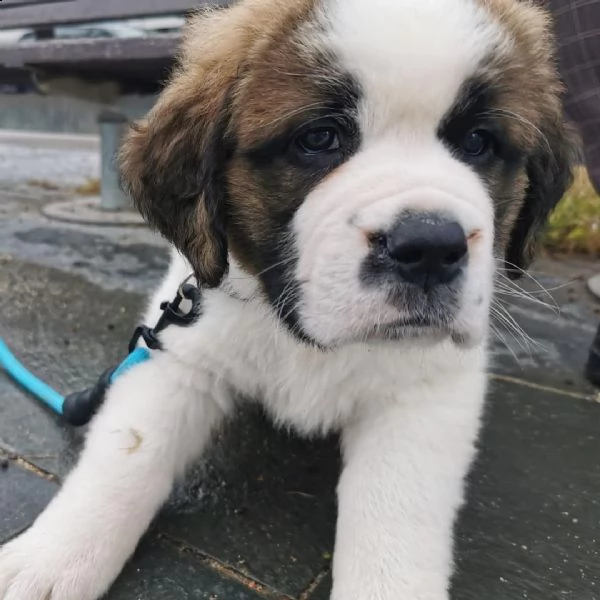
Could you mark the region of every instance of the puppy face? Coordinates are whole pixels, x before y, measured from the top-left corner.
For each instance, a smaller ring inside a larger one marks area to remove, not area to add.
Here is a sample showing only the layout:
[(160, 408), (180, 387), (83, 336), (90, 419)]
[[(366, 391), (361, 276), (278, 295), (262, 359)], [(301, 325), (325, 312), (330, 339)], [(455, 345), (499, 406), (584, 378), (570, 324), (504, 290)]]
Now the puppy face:
[(188, 30), (178, 70), (147, 119), (135, 126), (122, 148), (122, 176), (142, 214), (188, 257), (202, 282), (217, 286), (226, 272), (229, 254), (259, 280), (266, 298), (295, 335), (326, 347), (375, 338), (441, 339), (450, 335), (458, 343), (478, 343), (485, 335), (494, 274), (499, 259), (517, 271), (529, 264), (534, 236), (569, 183), (571, 147), (562, 119), (559, 82), (553, 63), (546, 15), (525, 1), (505, 0), (243, 0), (229, 9), (198, 16)]

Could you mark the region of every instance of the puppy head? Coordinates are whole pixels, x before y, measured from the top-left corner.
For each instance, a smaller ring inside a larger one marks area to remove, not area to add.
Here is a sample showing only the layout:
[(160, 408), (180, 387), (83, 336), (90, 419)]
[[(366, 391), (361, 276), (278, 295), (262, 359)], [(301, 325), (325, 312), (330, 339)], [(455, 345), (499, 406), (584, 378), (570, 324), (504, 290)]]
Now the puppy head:
[(546, 14), (526, 1), (506, 0), (242, 0), (229, 9), (196, 16), (188, 31), (176, 73), (147, 118), (133, 127), (122, 149), (122, 177), (139, 209), (152, 224), (187, 256), (202, 282), (217, 286), (226, 273), (229, 255), (259, 280), (267, 300), (296, 335), (325, 347), (374, 338), (424, 338), (437, 340), (451, 335), (456, 342), (477, 342), (485, 336), (494, 275), (500, 259), (516, 272), (531, 261), (535, 236), (569, 183), (572, 146), (563, 121), (559, 80), (553, 64), (552, 45)]

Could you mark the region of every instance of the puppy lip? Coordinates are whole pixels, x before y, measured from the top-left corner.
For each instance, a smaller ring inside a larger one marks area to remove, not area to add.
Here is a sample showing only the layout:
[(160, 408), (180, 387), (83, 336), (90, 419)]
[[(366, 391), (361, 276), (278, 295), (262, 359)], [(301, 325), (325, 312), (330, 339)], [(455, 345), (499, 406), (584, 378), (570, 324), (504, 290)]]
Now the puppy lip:
[(407, 317), (386, 323), (381, 326), (384, 327), (401, 327), (424, 328), (433, 328), (438, 327), (442, 324), (434, 323), (432, 319), (428, 318), (420, 317)]
[(443, 323), (432, 319), (414, 318), (408, 318), (400, 319), (382, 324), (373, 326), (374, 333), (380, 333), (384, 334), (388, 333), (407, 334), (412, 336), (416, 334), (425, 336), (434, 335), (440, 335), (445, 337), (451, 335), (453, 332), (451, 323)]

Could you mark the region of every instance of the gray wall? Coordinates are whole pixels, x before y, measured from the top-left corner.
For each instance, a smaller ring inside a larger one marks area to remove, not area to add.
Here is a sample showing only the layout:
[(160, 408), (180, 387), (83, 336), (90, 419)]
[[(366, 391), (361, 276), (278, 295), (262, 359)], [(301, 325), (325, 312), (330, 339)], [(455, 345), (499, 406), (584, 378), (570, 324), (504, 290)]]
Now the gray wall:
[(121, 96), (112, 104), (103, 104), (87, 100), (64, 96), (47, 96), (39, 94), (0, 94), (0, 129), (6, 129), (71, 133), (94, 134), (98, 132), (97, 117), (100, 111), (107, 108), (113, 108), (123, 112), (130, 119), (138, 118), (147, 112), (155, 100), (155, 96)]

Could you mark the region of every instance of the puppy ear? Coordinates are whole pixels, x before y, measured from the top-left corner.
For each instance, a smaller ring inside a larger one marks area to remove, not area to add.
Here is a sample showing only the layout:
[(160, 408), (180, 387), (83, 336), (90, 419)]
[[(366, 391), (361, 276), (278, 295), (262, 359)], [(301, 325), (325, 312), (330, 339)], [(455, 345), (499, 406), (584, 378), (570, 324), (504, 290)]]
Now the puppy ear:
[(527, 166), (528, 185), (525, 199), (516, 219), (507, 245), (505, 257), (507, 274), (514, 279), (518, 279), (534, 258), (537, 240), (550, 214), (573, 182), (573, 167), (579, 155), (579, 147), (578, 138), (574, 130), (561, 119), (542, 129), (538, 146), (528, 161)]
[(229, 265), (227, 246), (224, 171), (228, 158), (228, 145), (225, 139), (228, 122), (228, 99), (243, 53), (239, 37), (233, 41), (228, 26), (235, 8), (197, 16), (189, 26), (177, 70), (146, 119), (134, 124), (124, 140), (120, 155), (121, 178), (123, 185), (146, 220), (178, 248), (191, 263), (199, 280), (209, 286), (219, 285)]
[[(186, 105), (182, 99), (168, 100), (164, 97), (146, 119), (133, 125), (121, 148), (121, 176), (123, 185), (146, 220), (180, 250), (190, 261), (200, 281), (210, 286), (218, 285), (227, 268), (227, 247), (222, 183), (217, 166), (222, 156), (219, 137), (219, 127), (205, 114), (200, 114), (195, 106)], [(203, 99), (197, 100), (205, 106)]]
[(518, 279), (534, 258), (537, 240), (550, 214), (573, 182), (573, 168), (579, 157), (579, 139), (574, 129), (561, 119), (540, 130), (539, 143), (527, 163), (527, 175), (528, 181), (525, 199), (516, 219), (506, 249), (506, 272), (513, 279)]

